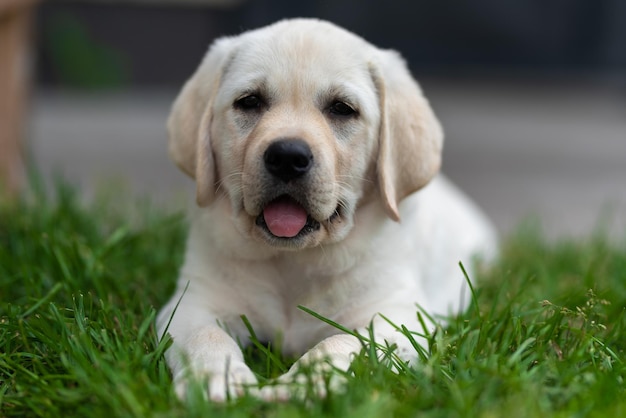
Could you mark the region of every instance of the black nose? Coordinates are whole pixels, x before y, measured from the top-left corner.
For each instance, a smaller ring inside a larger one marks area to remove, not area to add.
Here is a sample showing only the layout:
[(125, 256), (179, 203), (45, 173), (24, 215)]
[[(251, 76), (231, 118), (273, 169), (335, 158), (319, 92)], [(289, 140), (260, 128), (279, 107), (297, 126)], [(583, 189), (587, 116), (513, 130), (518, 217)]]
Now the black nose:
[(310, 148), (306, 142), (298, 139), (286, 139), (273, 142), (266, 150), (264, 154), (264, 161), (266, 169), (273, 175), (285, 182), (288, 182), (301, 176), (309, 171), (313, 163), (313, 155)]

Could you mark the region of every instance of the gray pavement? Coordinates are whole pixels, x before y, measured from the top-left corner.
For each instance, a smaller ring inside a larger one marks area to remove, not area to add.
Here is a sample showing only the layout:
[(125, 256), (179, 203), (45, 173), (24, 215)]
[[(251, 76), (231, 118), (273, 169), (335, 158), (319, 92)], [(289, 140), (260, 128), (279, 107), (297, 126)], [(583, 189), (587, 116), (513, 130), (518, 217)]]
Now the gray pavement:
[[(626, 90), (617, 86), (574, 82), (506, 82), (427, 79), (422, 84), (446, 131), (444, 171), (483, 207), (503, 234), (507, 234), (529, 216), (537, 216), (549, 237), (589, 234), (604, 215), (610, 215), (611, 232), (620, 238), (626, 238)], [(64, 177), (81, 188), (88, 197), (103, 184), (114, 184), (123, 190), (120, 195), (126, 198), (135, 195), (152, 198), (157, 204), (175, 208), (181, 208), (193, 184), (167, 159), (165, 122), (175, 91), (138, 91), (104, 94), (72, 94), (65, 91), (38, 91), (34, 98), (29, 134), (32, 155), (43, 174), (63, 173)]]

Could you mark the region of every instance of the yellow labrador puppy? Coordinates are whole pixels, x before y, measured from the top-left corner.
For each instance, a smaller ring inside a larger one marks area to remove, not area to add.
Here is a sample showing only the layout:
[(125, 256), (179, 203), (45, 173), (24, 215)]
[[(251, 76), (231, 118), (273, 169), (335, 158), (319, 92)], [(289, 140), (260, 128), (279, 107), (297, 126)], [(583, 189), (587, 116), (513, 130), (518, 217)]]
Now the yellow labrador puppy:
[[(285, 353), (305, 353), (283, 380), (287, 381), (304, 362), (324, 358), (336, 368), (348, 369), (352, 356), (362, 349), (357, 337), (343, 333), (297, 308), (299, 304), (362, 334), (372, 322), (377, 340), (397, 345), (396, 354), (406, 361), (415, 362), (416, 352), (409, 340), (377, 314), (418, 331), (417, 304), (433, 315), (455, 314), (467, 304), (469, 293), (458, 261), (470, 264), (474, 254), (493, 255), (496, 246), (493, 228), (476, 207), (442, 176), (437, 176), (441, 160), (443, 130), (398, 52), (378, 49), (359, 37), (328, 22), (312, 19), (285, 20), (238, 36), (218, 39), (175, 101), (169, 121), (170, 154), (179, 167), (196, 181), (197, 189), (185, 259), (174, 295), (158, 316), (159, 331), (171, 333), (174, 343), (166, 355), (179, 395), (184, 396), (189, 376), (208, 379), (207, 395), (215, 401), (238, 395), (257, 379), (245, 363), (239, 345), (249, 343), (249, 334), (240, 317), (247, 316), (260, 340), (280, 339)], [(266, 390), (262, 396), (278, 396)]]

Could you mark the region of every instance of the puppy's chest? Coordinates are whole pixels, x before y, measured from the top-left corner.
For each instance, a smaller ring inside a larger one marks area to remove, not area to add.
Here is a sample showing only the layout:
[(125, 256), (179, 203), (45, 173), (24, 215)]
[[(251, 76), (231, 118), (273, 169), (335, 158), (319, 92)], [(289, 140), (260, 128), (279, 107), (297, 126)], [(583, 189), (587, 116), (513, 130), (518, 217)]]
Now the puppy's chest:
[(330, 274), (324, 271), (315, 271), (311, 269), (273, 268), (253, 271), (249, 272), (255, 277), (246, 288), (245, 293), (240, 293), (237, 305), (226, 309), (224, 320), (229, 324), (229, 328), (244, 339), (248, 336), (247, 330), (241, 326), (241, 315), (245, 315), (250, 322), (259, 338), (265, 340), (282, 340), (285, 352), (299, 352), (309, 347), (311, 343), (338, 331), (299, 308), (305, 307), (327, 318), (334, 320), (343, 315), (359, 297), (359, 286), (355, 284), (348, 271), (341, 274)]
[(349, 273), (339, 275), (308, 271), (279, 271), (275, 276), (268, 279), (265, 283), (269, 298), (273, 298), (283, 315), (283, 321), (288, 323), (307, 319), (311, 316), (306, 314), (298, 307), (302, 306), (324, 315), (332, 315), (344, 306), (349, 294), (355, 291), (353, 282)]

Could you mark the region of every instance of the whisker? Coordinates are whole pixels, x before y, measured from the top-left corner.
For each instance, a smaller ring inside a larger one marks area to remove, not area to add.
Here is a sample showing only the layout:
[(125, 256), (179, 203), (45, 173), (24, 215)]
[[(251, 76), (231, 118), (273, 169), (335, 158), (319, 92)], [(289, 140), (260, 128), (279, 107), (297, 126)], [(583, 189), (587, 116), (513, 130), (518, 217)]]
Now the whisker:
[(325, 248), (325, 245), (322, 243), (320, 243), (319, 246), (321, 253), (322, 251), (322, 256), (325, 258), (327, 256)]
[[(216, 184), (216, 194), (221, 189), (225, 182), (227, 180), (237, 176), (242, 176), (244, 172), (240, 171), (236, 171), (236, 172), (231, 173), (221, 178)], [(239, 182), (239, 192), (242, 189), (241, 182)]]
[(349, 196), (353, 193), (351, 193), (351, 189), (341, 182), (338, 182), (339, 189), (339, 193), (337, 195), (337, 199), (338, 205), (344, 212), (348, 212), (350, 209), (347, 203), (346, 204), (346, 200), (349, 200)]
[(341, 174), (336, 176), (339, 178), (344, 178), (360, 180), (368, 183), (372, 183), (375, 182), (371, 179), (370, 179), (364, 177), (347, 174)]
[(351, 189), (351, 185), (350, 184), (345, 182), (337, 181), (336, 184), (341, 188), (339, 189), (345, 190), (349, 190)]

